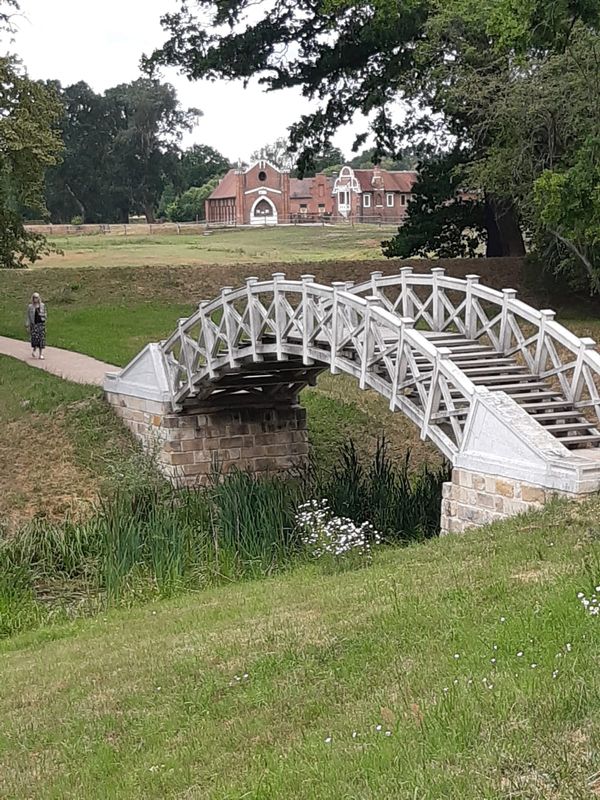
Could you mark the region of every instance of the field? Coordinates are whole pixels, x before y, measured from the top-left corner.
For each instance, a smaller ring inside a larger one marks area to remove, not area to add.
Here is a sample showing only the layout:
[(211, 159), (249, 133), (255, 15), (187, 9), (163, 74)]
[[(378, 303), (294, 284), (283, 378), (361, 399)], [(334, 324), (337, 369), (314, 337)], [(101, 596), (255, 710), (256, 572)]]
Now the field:
[[(590, 595), (600, 580), (599, 500), (595, 497), (580, 505), (550, 504), (544, 511), (464, 535), (375, 550), (373, 564), (359, 570), (308, 563), (299, 554), (272, 567), (242, 547), (247, 571), (227, 570), (218, 558), (166, 592), (160, 588), (160, 558), (153, 573), (139, 551), (123, 569), (118, 608), (112, 607), (108, 587), (97, 581), (95, 552), (118, 558), (132, 548), (119, 532), (137, 512), (140, 494), (126, 495), (114, 509), (115, 528), (94, 527), (100, 497), (118, 497), (123, 486), (148, 487), (136, 445), (104, 404), (98, 389), (75, 385), (0, 356), (0, 516), (7, 533), (0, 570), (0, 690), (0, 798), (182, 798), (278, 800), (388, 800), (583, 800), (600, 795), (598, 620), (585, 612), (576, 594)], [(224, 286), (240, 284), (249, 273), (263, 278), (280, 269), (294, 278), (311, 271), (320, 281), (366, 279), (371, 268), (396, 273), (399, 263), (378, 261), (377, 241), (367, 242), (364, 229), (228, 231), (204, 237), (74, 237), (63, 242), (66, 254), (28, 271), (0, 273), (0, 334), (24, 338), (24, 305), (34, 289), (49, 303), (49, 343), (84, 352), (116, 365), (125, 364), (148, 341), (166, 337), (177, 319)], [(301, 397), (308, 410), (309, 435), (318, 464), (327, 467), (351, 437), (365, 462), (384, 433), (394, 458), (411, 449), (411, 466), (440, 465), (440, 457), (401, 414), (390, 415), (383, 400), (348, 377), (325, 375)], [(495, 287), (512, 286), (539, 304), (555, 303), (529, 284), (521, 261), (444, 263), (457, 276), (476, 271)], [(580, 335), (600, 333), (594, 306), (558, 297), (557, 310)], [(173, 512), (161, 510), (153, 544), (169, 556), (180, 531), (177, 523), (163, 533), (162, 520), (177, 520), (180, 496)], [(34, 518), (23, 539), (16, 528)], [(52, 526), (69, 516), (74, 524)], [(246, 513), (254, 500), (245, 492)]]
[(50, 243), (64, 252), (50, 255), (37, 263), (36, 268), (53, 266), (76, 267), (201, 265), (206, 264), (264, 264), (274, 261), (295, 263), (336, 259), (376, 259), (381, 257), (380, 242), (396, 234), (397, 227), (369, 225), (349, 226), (306, 226), (270, 228), (240, 228), (176, 234), (172, 232), (140, 235), (132, 233), (126, 236), (113, 234), (49, 236)]
[(378, 553), (372, 568), (326, 575), (315, 565), (280, 577), (211, 590), (28, 633), (0, 643), (0, 796), (14, 798), (120, 798), (292, 799), (497, 800), (592, 800), (599, 792), (597, 755), (600, 744), (600, 672), (598, 668), (598, 619), (585, 613), (576, 595), (591, 592), (600, 575), (600, 548), (597, 534), (598, 500), (579, 506), (555, 505), (538, 514), (476, 532)]

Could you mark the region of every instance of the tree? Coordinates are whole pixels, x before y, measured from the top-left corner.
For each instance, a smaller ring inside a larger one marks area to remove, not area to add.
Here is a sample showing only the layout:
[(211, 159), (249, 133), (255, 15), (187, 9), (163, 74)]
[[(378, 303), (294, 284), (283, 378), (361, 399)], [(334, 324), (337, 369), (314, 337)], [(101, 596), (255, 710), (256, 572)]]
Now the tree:
[(405, 258), (416, 255), (428, 257), (434, 252), (441, 257), (472, 257), (476, 255), (486, 226), (485, 205), (482, 199), (466, 199), (462, 192), (466, 155), (457, 149), (452, 152), (432, 159), (421, 166), (419, 178), (413, 189), (413, 196), (408, 208), (407, 220), (399, 230), (399, 235), (383, 243), (384, 256)]
[(280, 137), (273, 142), (252, 153), (250, 157), (251, 164), (261, 160), (265, 160), (278, 169), (292, 171), (295, 165), (295, 160), (293, 155), (290, 151), (289, 141), (282, 137)]
[[(541, 225), (538, 234), (546, 238), (546, 253), (553, 261), (555, 272), (566, 272), (572, 280), (585, 275), (583, 284), (589, 286), (592, 292), (600, 292), (600, 137), (588, 138), (578, 153), (573, 166), (562, 172), (547, 169), (535, 182), (535, 203), (538, 209)], [(578, 269), (573, 268), (574, 262)]]
[(178, 101), (175, 89), (171, 85), (147, 78), (141, 78), (129, 84), (122, 84), (107, 91), (104, 96), (114, 108), (117, 116), (117, 131), (112, 144), (112, 157), (114, 162), (115, 176), (120, 178), (119, 188), (129, 199), (133, 208), (143, 213), (149, 223), (155, 222), (155, 214), (165, 183), (176, 174), (178, 164), (179, 142), (184, 130), (190, 130), (201, 112), (196, 109), (183, 110)]
[[(144, 62), (149, 70), (161, 64), (177, 66), (191, 78), (259, 78), (268, 90), (299, 86), (305, 96), (322, 101), (315, 112), (302, 116), (290, 132), (290, 147), (300, 149), (298, 167), (301, 172), (310, 167), (318, 153), (331, 146), (332, 135), (358, 111), (370, 117), (377, 155), (387, 153), (397, 156), (405, 145), (436, 139), (438, 151), (460, 146), (470, 156), (465, 168), (471, 186), (484, 197), (488, 230), (495, 230), (499, 238), (487, 250), (504, 254), (523, 254), (521, 197), (514, 195), (509, 166), (495, 174), (498, 128), (488, 123), (498, 105), (498, 88), (507, 96), (533, 74), (538, 63), (557, 53), (565, 53), (576, 29), (596, 30), (600, 19), (600, 4), (586, 0), (532, 0), (526, 4), (507, 0), (447, 0), (443, 4), (433, 0), (338, 0), (318, 5), (309, 0), (281, 0), (277, 4), (253, 3), (252, 23), (245, 17), (249, 0), (233, 0), (225, 5), (218, 0), (199, 0), (193, 5), (183, 1), (179, 11), (165, 16), (162, 23), (169, 34), (166, 44)], [(398, 99), (412, 107), (411, 124), (393, 125), (389, 109)], [(358, 137), (355, 148), (364, 144), (366, 133)]]
[(353, 168), (357, 169), (364, 168), (369, 169), (378, 164), (383, 168), (387, 170), (397, 171), (408, 170), (415, 170), (420, 160), (424, 154), (418, 147), (406, 146), (395, 158), (387, 155), (378, 154), (377, 149), (373, 147), (364, 150), (353, 158), (349, 163)]
[(118, 189), (120, 181), (116, 180), (116, 165), (114, 159), (113, 147), (119, 124), (119, 116), (116, 108), (107, 97), (96, 93), (83, 81), (63, 89), (59, 84), (55, 84), (62, 103), (60, 127), (64, 145), (63, 157), (58, 165), (48, 170), (46, 178), (46, 202), (53, 221), (68, 222), (75, 216), (82, 217), (86, 223), (103, 222), (128, 222), (130, 199), (127, 193)]
[(197, 144), (182, 152), (178, 176), (178, 185), (181, 192), (193, 187), (201, 187), (213, 178), (224, 175), (231, 166), (229, 161), (217, 150), (207, 145)]
[(207, 199), (219, 183), (219, 178), (213, 178), (201, 187), (192, 187), (188, 189), (174, 200), (167, 208), (167, 216), (170, 221), (177, 222), (185, 222), (205, 219), (205, 204)]
[[(27, 232), (24, 227), (21, 210), (26, 207), (45, 212), (43, 197), (43, 183), (45, 170), (56, 161), (62, 145), (55, 129), (60, 109), (55, 93), (46, 86), (29, 78), (15, 56), (0, 56), (0, 265), (5, 268), (16, 268), (36, 260), (49, 249), (44, 237)], [(16, 3), (12, 2), (0, 8), (0, 27), (6, 30), (10, 23), (10, 8), (17, 8)]]

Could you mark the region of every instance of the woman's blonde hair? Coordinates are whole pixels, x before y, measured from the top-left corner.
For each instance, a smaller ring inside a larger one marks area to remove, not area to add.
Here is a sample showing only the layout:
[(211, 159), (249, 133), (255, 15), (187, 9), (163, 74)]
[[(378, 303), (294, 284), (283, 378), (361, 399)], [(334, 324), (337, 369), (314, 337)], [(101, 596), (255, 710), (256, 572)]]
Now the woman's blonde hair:
[(40, 294), (38, 292), (34, 292), (32, 295), (31, 299), (31, 303), (34, 304), (37, 297), (40, 303), (42, 302)]

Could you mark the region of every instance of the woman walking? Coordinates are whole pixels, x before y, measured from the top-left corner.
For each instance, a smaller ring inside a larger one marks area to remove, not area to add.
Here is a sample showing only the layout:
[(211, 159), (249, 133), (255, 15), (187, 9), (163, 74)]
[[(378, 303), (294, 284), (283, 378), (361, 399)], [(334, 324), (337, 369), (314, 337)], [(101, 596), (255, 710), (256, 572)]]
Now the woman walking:
[(32, 357), (36, 358), (36, 350), (38, 350), (40, 359), (44, 359), (43, 351), (46, 345), (46, 329), (47, 311), (45, 303), (42, 302), (40, 295), (36, 292), (32, 296), (30, 304), (28, 306), (27, 313), (26, 326), (30, 334), (32, 353)]

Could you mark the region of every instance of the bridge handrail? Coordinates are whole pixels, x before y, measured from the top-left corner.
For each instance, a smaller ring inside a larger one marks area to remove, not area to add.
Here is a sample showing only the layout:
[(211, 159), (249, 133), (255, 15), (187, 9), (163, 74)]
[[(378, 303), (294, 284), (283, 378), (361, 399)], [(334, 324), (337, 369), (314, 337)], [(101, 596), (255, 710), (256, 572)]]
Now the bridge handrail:
[[(497, 290), (479, 283), (479, 275), (468, 275), (463, 279), (445, 275), (444, 268), (437, 268), (428, 273), (415, 273), (411, 267), (403, 267), (397, 275), (384, 275), (379, 272), (372, 273), (370, 280), (355, 285), (348, 290), (360, 297), (366, 294), (378, 296), (384, 307), (412, 316), (416, 323), (432, 321), (431, 329), (441, 331), (454, 329), (470, 338), (478, 339), (486, 336), (499, 353), (520, 355), (532, 372), (545, 379), (557, 379), (566, 398), (578, 408), (593, 408), (600, 421), (600, 357), (594, 340), (588, 337), (579, 337), (554, 319), (556, 313), (549, 309), (538, 309), (518, 299), (513, 289)], [(414, 290), (423, 287), (431, 288), (430, 296), (421, 296)], [(398, 289), (400, 294), (391, 300), (385, 289)], [(458, 293), (464, 296), (456, 302), (447, 293)], [(437, 310), (437, 320), (433, 319)]]
[(400, 408), (421, 427), (422, 438), (431, 438), (449, 458), (459, 449), (465, 421), (464, 409), (469, 408), (476, 393), (482, 391), (448, 357), (449, 351), (437, 347), (414, 326), (413, 320), (381, 306), (378, 297), (363, 297), (347, 289), (347, 284), (324, 285), (316, 283), (312, 275), (303, 276), (303, 280), (289, 280), (280, 272), (270, 280), (247, 279), (245, 286), (235, 289), (225, 286), (217, 298), (201, 305), (189, 318), (180, 320), (177, 329), (161, 346), (170, 385), (173, 405), (177, 408), (187, 397), (194, 396), (199, 381), (218, 378), (219, 370), (237, 366), (241, 359), (250, 357), (257, 362), (267, 353), (302, 356), (303, 364), (321, 363), (330, 364), (332, 372), (343, 371), (356, 375), (363, 389), (370, 385), (387, 397), (393, 410)]

